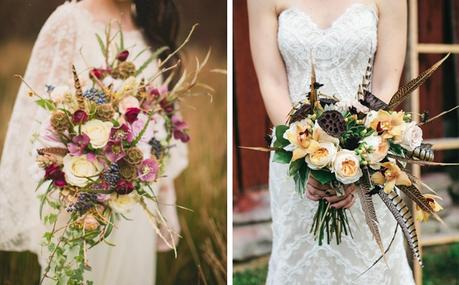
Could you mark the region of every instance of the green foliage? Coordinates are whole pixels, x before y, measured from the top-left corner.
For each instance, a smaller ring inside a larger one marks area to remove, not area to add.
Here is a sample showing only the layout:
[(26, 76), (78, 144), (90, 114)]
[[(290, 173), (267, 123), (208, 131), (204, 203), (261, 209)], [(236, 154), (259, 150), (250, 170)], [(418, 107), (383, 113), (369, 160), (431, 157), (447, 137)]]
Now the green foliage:
[(136, 76), (140, 75), (143, 71), (146, 68), (156, 59), (164, 52), (170, 48), (166, 47), (162, 47), (157, 50), (141, 65), (136, 72)]
[(295, 161), (290, 164), (289, 172), (290, 176), (293, 176), (295, 183), (295, 188), (296, 192), (302, 195), (304, 194), (307, 181), (309, 175), (309, 171), (310, 171), (306, 163), (303, 159), (300, 159)]
[(41, 99), (39, 99), (35, 101), (37, 105), (44, 109), (48, 111), (53, 111), (57, 108), (52, 100), (40, 98)]
[(289, 127), (285, 125), (280, 125), (275, 127), (275, 138), (274, 147), (277, 148), (283, 148), (290, 144), (290, 142), (283, 137), (284, 133), (289, 129)]
[(401, 146), (401, 145), (393, 143), (393, 141), (391, 140), (389, 140), (390, 146), (389, 148), (390, 152), (391, 152), (397, 155), (404, 156), (404, 151), (402, 147)]
[(292, 152), (289, 152), (282, 149), (278, 149), (280, 150), (276, 150), (273, 157), (273, 161), (279, 163), (287, 164), (291, 161), (292, 157)]
[(452, 285), (458, 284), (459, 278), (459, 243), (455, 243), (456, 244), (438, 246), (428, 247), (424, 248), (423, 260), (425, 265), (423, 269), (423, 284), (428, 285), (435, 285), (439, 284)]
[(318, 181), (322, 184), (324, 185), (329, 184), (335, 179), (335, 175), (332, 173), (328, 171), (322, 170), (311, 170), (311, 175)]
[(260, 285), (265, 284), (268, 270), (268, 266), (263, 266), (265, 267), (255, 268), (257, 269), (248, 270), (241, 272), (234, 273), (233, 278), (233, 284), (236, 285)]

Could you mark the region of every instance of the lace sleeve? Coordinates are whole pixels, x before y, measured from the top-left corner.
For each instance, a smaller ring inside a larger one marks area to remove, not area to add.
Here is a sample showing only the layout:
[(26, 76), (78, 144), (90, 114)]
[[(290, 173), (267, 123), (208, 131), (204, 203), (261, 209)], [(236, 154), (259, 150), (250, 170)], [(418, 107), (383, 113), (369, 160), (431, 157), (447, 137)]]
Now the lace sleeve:
[[(39, 252), (41, 238), (43, 227), (39, 217), (39, 203), (34, 191), (37, 182), (42, 173), (36, 166), (34, 156), (32, 144), (32, 137), (40, 127), (39, 122), (45, 118), (47, 114), (34, 103), (34, 99), (27, 96), (28, 88), (25, 84), (21, 84), (9, 124), (2, 156), (0, 163), (0, 249), (15, 251), (27, 250)], [(24, 78), (26, 82), (40, 94), (44, 94), (45, 83), (54, 85), (66, 83), (71, 70), (71, 64), (75, 51), (76, 28), (72, 11), (73, 3), (66, 3), (57, 9), (49, 18), (40, 32), (34, 46)]]

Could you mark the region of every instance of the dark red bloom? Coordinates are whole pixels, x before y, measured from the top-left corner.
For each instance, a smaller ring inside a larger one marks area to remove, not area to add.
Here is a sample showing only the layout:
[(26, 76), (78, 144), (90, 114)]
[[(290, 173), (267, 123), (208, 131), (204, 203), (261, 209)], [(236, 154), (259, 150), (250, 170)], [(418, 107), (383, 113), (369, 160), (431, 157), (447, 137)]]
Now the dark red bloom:
[(190, 137), (187, 132), (188, 132), (188, 126), (185, 121), (182, 120), (179, 116), (175, 115), (172, 118), (172, 122), (173, 132), (174, 138), (183, 142), (186, 143), (190, 141)]
[(121, 180), (116, 184), (115, 191), (115, 192), (121, 195), (125, 195), (130, 194), (134, 189), (134, 185), (130, 182), (125, 180)]
[(122, 62), (126, 60), (127, 59), (129, 55), (129, 51), (127, 50), (123, 50), (125, 51), (121, 51), (117, 56), (116, 59)]
[(93, 68), (90, 72), (90, 77), (95, 77), (100, 80), (104, 78), (105, 76), (106, 70), (99, 68)]
[(73, 123), (76, 124), (81, 124), (85, 123), (88, 119), (89, 118), (87, 113), (85, 111), (81, 110), (77, 110), (73, 115), (72, 118)]
[(163, 108), (163, 109), (166, 113), (170, 114), (174, 112), (175, 108), (174, 104), (165, 99), (163, 99), (160, 103), (161, 108)]
[(138, 116), (141, 111), (139, 108), (128, 108), (125, 114), (126, 121), (131, 124), (137, 120)]
[(45, 180), (52, 180), (55, 186), (62, 188), (63, 187), (67, 184), (65, 179), (65, 175), (58, 165), (54, 164), (53, 164), (45, 168)]

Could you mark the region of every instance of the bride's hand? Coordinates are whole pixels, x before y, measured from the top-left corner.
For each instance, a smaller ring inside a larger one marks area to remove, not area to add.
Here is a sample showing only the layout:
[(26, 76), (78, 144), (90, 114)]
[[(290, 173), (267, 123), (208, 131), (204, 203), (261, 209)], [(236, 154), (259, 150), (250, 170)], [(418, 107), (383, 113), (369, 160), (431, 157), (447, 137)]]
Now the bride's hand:
[(331, 207), (336, 208), (351, 208), (355, 201), (355, 197), (353, 192), (355, 191), (355, 185), (353, 184), (345, 186), (345, 195), (340, 197), (336, 196), (336, 191), (332, 189), (327, 185), (323, 185), (311, 176), (308, 180), (306, 195), (307, 198), (313, 201), (319, 201), (320, 199), (324, 199), (331, 204)]

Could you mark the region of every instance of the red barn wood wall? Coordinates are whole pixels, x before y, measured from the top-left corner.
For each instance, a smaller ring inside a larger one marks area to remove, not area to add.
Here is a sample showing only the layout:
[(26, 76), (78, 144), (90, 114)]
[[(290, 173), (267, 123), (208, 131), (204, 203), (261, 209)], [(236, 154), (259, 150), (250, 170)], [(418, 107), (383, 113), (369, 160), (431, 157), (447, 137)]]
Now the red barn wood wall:
[[(250, 53), (246, 0), (234, 0), (234, 58), (235, 86), (234, 103), (234, 142), (236, 146), (265, 146), (264, 136), (269, 130), (270, 125), (262, 101)], [(247, 189), (268, 183), (268, 158), (267, 154), (241, 150), (235, 147), (233, 156), (234, 162), (234, 182), (233, 191), (235, 196)], [(448, 0), (422, 0), (417, 2), (419, 7), (419, 42), (424, 43), (445, 43), (445, 22), (444, 15)], [(444, 71), (438, 71), (421, 89), (421, 110), (429, 110), (430, 114), (434, 115), (444, 110)], [(444, 129), (442, 119), (423, 127), (426, 138), (436, 138), (444, 136)], [(424, 70), (440, 59), (442, 55), (421, 55), (420, 60), (420, 71)], [(459, 15), (459, 1), (453, 0), (455, 16)], [(456, 38), (459, 38), (459, 20), (454, 19), (456, 24)], [(459, 60), (456, 60), (456, 67), (459, 67)]]
[(233, 191), (236, 194), (250, 188), (266, 184), (268, 180), (268, 155), (264, 153), (238, 149), (237, 146), (265, 146), (266, 144), (264, 137), (269, 130), (270, 126), (259, 90), (259, 86), (256, 77), (250, 52), (248, 25), (247, 8), (245, 0), (235, 0), (233, 5), (234, 9), (234, 70), (235, 74), (234, 78), (235, 82), (234, 106), (235, 112), (234, 123), (235, 153), (234, 170), (237, 170)]

